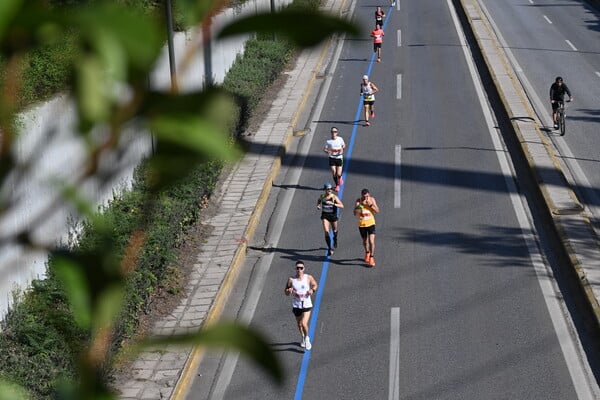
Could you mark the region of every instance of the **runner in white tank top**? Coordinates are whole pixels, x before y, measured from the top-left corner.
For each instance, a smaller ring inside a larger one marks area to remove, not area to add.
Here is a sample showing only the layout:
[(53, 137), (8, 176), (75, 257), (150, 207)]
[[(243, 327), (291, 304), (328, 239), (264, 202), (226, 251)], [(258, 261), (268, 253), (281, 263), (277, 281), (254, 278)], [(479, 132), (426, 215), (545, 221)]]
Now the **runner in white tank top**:
[(288, 278), (284, 293), (288, 296), (292, 295), (293, 309), (293, 313), (296, 319), (302, 338), (300, 346), (310, 350), (312, 346), (308, 333), (308, 322), (312, 308), (312, 302), (311, 295), (316, 292), (318, 285), (315, 279), (310, 275), (304, 273), (305, 264), (301, 261), (296, 261), (296, 275)]

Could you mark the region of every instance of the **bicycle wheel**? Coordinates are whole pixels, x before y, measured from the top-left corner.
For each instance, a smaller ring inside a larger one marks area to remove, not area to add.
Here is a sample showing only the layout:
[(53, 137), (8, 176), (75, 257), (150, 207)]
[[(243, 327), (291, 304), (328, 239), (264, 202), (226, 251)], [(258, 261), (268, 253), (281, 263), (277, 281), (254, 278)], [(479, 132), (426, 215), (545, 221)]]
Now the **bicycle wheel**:
[(565, 120), (565, 114), (564, 110), (561, 110), (558, 117), (559, 122), (560, 136), (564, 136), (566, 131)]

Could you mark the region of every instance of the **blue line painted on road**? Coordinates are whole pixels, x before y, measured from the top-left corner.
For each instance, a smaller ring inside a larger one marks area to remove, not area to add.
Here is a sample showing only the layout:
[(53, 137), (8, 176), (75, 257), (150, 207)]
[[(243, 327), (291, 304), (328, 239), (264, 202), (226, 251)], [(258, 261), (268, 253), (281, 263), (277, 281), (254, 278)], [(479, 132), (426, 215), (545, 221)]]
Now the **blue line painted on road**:
[[(321, 276), (318, 284), (319, 286), (313, 307), (310, 321), (308, 335), (314, 343), (314, 334), (316, 329), (320, 307), (327, 277), (329, 266), (329, 256), (326, 256), (326, 260), (323, 262)], [(337, 196), (342, 200), (347, 173), (349, 166), (362, 110), (362, 97), (358, 103), (357, 109), (355, 115), (351, 136), (344, 160), (345, 167), (342, 176), (344, 182), (341, 186)], [(301, 400), (309, 366), (311, 351), (305, 351), (303, 356), (294, 397), (294, 400)], [(375, 60), (375, 53), (372, 53), (366, 74), (370, 76), (371, 71)], [(388, 14), (386, 16), (383, 26), (385, 27), (391, 14), (393, 7), (390, 6)]]

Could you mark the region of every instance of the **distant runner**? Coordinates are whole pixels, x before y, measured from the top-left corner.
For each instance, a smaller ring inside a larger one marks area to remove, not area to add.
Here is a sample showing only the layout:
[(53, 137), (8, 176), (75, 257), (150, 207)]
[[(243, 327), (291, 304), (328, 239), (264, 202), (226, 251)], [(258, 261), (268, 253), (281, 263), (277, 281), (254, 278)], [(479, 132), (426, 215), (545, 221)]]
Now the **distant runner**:
[(375, 95), (379, 90), (375, 84), (369, 81), (368, 75), (364, 75), (360, 87), (360, 94), (363, 98), (363, 106), (365, 114), (365, 126), (370, 126), (369, 120), (369, 116), (374, 119), (375, 115), (374, 107), (375, 99)]
[[(329, 183), (324, 183), (324, 189), (325, 193), (320, 195), (317, 201), (317, 209), (322, 210), (321, 217), (322, 223), (325, 236), (325, 240), (327, 245), (328, 251), (327, 255), (331, 256), (334, 252), (333, 248), (337, 248), (338, 240), (338, 208), (345, 208), (339, 197), (332, 191), (332, 185)], [(333, 247), (331, 241), (331, 236), (330, 231), (333, 230)]]
[(373, 37), (373, 50), (375, 54), (376, 52), (377, 57), (376, 61), (379, 62), (381, 61), (381, 49), (383, 41), (384, 33), (384, 32), (381, 28), (382, 25), (378, 23), (377, 25), (376, 23), (376, 28), (372, 31), (371, 32), (370, 36)]
[(329, 164), (335, 185), (336, 192), (339, 192), (340, 188), (339, 186), (343, 184), (342, 174), (343, 162), (343, 155), (346, 145), (344, 139), (338, 135), (338, 129), (335, 127), (331, 127), (331, 138), (326, 141), (323, 151), (329, 155)]

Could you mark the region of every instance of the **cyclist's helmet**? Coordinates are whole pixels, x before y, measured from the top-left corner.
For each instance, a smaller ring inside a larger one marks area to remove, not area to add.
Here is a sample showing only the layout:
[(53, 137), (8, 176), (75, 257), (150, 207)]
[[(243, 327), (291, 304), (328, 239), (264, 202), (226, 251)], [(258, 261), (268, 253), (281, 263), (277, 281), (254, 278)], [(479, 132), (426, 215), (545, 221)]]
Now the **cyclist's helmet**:
[(324, 182), (323, 189), (332, 189), (333, 187), (331, 183), (327, 182), (325, 184)]
[(563, 80), (563, 78), (561, 76), (557, 76), (555, 80), (556, 83), (564, 81)]

